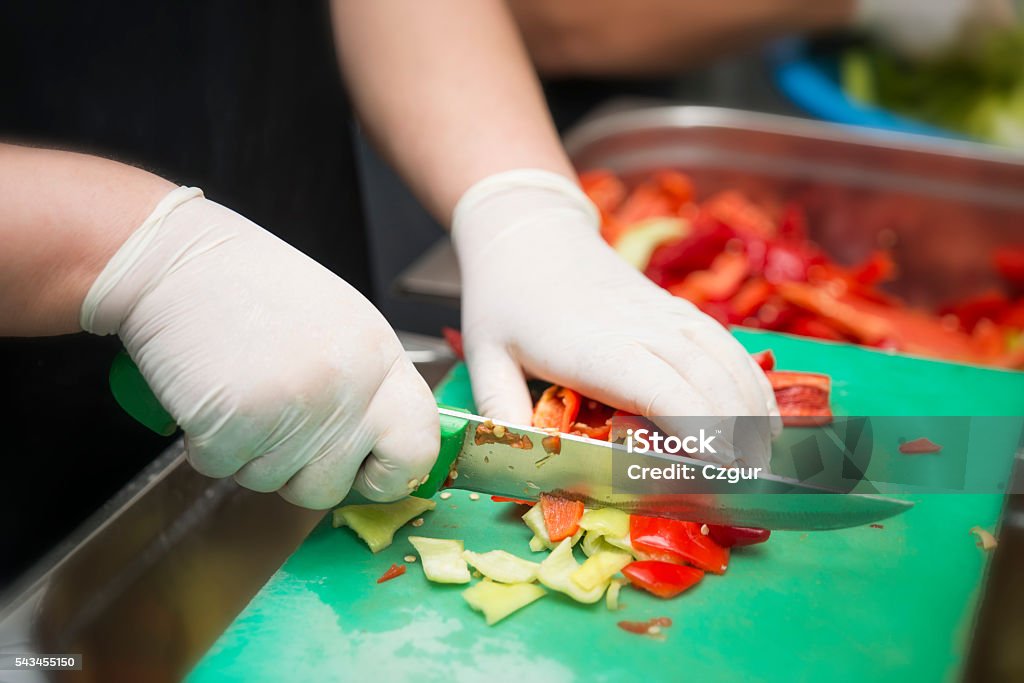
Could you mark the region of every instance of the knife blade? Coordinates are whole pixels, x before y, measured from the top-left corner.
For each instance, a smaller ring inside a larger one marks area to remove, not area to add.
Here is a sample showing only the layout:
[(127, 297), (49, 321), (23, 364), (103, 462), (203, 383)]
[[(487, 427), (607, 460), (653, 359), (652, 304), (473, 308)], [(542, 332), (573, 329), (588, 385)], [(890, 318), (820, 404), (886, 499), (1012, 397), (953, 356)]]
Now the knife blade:
[[(566, 434), (555, 435), (544, 430), (493, 420), (440, 405), (441, 443), (438, 460), (424, 483), (412, 494), (427, 499), (445, 487), (537, 501), (543, 492), (577, 499), (592, 507), (616, 507), (629, 513), (727, 525), (792, 530), (825, 530), (858, 526), (897, 515), (913, 507), (911, 502), (876, 495), (844, 493), (769, 474), (732, 483), (711, 480), (675, 481), (672, 493), (628, 490), (616, 485), (615, 473), (635, 464), (647, 467), (678, 464), (701, 468), (709, 464), (686, 456), (628, 453), (622, 445)], [(133, 417), (157, 433), (169, 435), (177, 429), (173, 418), (165, 411), (126, 352), (119, 353), (111, 367), (110, 386), (117, 402)], [(501, 427), (501, 436), (496, 436), (495, 427)]]
[(629, 453), (624, 446), (573, 435), (559, 434), (556, 442), (551, 432), (521, 425), (516, 425), (440, 406), (442, 426), (442, 447), (438, 462), (427, 481), (414, 495), (429, 497), (442, 488), (454, 488), (529, 500), (539, 500), (541, 492), (580, 500), (589, 507), (615, 507), (630, 513), (726, 525), (795, 530), (825, 530), (858, 526), (900, 514), (914, 506), (911, 502), (876, 495), (844, 493), (769, 474), (735, 481), (698, 478), (671, 482), (672, 491), (629, 490), (617, 474), (632, 464), (654, 467), (686, 464), (701, 470), (709, 463), (678, 455)]

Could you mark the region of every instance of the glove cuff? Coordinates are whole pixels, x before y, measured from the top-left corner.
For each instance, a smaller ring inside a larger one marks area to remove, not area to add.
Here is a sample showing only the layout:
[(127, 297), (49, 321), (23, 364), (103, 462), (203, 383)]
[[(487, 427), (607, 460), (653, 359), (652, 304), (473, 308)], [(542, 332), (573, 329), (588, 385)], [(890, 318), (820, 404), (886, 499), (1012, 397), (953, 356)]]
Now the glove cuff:
[(135, 269), (163, 228), (166, 218), (178, 207), (191, 199), (204, 197), (199, 188), (181, 186), (172, 191), (161, 200), (150, 214), (122, 245), (109, 261), (91, 286), (82, 304), (80, 315), (80, 323), (83, 330), (98, 335), (117, 334), (126, 306), (107, 301), (118, 297), (111, 297), (112, 291)]
[(459, 251), (467, 250), (469, 244), (481, 244), (521, 224), (529, 223), (539, 215), (563, 212), (570, 213), (577, 223), (582, 219), (585, 224), (592, 225), (595, 233), (599, 230), (600, 216), (596, 207), (575, 182), (561, 174), (539, 169), (516, 169), (491, 175), (476, 183), (465, 192), (454, 209), (452, 221), (452, 239)]

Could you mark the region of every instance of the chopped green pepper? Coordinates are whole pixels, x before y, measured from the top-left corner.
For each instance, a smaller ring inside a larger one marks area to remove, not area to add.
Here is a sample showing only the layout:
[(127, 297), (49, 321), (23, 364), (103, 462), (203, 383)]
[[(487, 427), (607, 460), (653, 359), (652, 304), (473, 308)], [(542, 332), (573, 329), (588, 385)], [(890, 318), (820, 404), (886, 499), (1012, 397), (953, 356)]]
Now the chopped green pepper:
[(420, 556), (425, 576), (428, 580), (439, 583), (468, 583), (471, 579), (467, 564), (463, 557), (464, 546), (462, 541), (458, 540), (440, 539), (414, 536), (410, 536), (409, 540)]
[(483, 613), (488, 625), (492, 625), (509, 615), (533, 602), (546, 594), (543, 588), (535, 584), (527, 583), (501, 584), (485, 580), (465, 590), (462, 595), (468, 604), (474, 609)]
[[(558, 544), (551, 540), (544, 520), (543, 511), (541, 505), (535, 505), (521, 517), (530, 530), (534, 532), (534, 536), (530, 542), (530, 549), (536, 552), (546, 549), (554, 549)], [(584, 532), (582, 526), (571, 538), (571, 544), (574, 545), (582, 538)]]
[(571, 577), (580, 567), (573, 556), (571, 539), (564, 539), (541, 564), (538, 574), (539, 581), (545, 586), (553, 590), (562, 592), (578, 602), (585, 603), (594, 603), (602, 598), (607, 582), (588, 590), (581, 588)]
[(432, 510), (437, 506), (430, 500), (411, 497), (393, 503), (354, 505), (347, 505), (334, 510), (332, 516), (332, 525), (336, 528), (348, 525), (366, 543), (372, 552), (376, 553), (391, 545), (395, 532), (407, 522), (426, 511)]
[(472, 566), (486, 577), (494, 581), (507, 584), (528, 583), (536, 581), (539, 564), (523, 559), (502, 550), (495, 550), (485, 553), (476, 553), (468, 550), (463, 552), (463, 558)]
[(571, 580), (584, 590), (591, 590), (601, 586), (606, 586), (612, 577), (633, 560), (632, 554), (621, 551), (601, 551), (589, 557), (571, 576)]

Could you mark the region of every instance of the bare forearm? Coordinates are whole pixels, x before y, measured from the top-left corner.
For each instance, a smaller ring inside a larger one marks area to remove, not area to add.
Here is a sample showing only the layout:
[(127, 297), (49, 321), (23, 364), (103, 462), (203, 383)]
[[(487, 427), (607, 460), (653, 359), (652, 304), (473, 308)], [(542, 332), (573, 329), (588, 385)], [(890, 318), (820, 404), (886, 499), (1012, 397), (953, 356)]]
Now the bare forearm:
[(442, 223), (447, 223), (457, 200), (471, 184), (493, 173), (521, 167), (541, 168), (572, 177), (573, 173), (550, 119), (540, 88), (508, 10), (501, 0), (433, 0), (424, 3), (413, 0), (333, 0), (333, 15), (341, 65), (364, 127), (391, 162), (405, 177), (423, 202)]
[(4, 246), (0, 251), (0, 335), (44, 335), (79, 331), (79, 309), (90, 286), (112, 255), (173, 185), (165, 180), (134, 167), (88, 155), (0, 144), (0, 241)]
[(722, 3), (703, 0), (559, 0), (508, 0), (523, 33), (532, 58), (542, 73), (554, 76), (638, 76), (668, 73), (723, 54), (759, 46), (766, 40), (789, 33), (811, 32), (840, 27), (851, 22), (854, 0), (730, 0)]

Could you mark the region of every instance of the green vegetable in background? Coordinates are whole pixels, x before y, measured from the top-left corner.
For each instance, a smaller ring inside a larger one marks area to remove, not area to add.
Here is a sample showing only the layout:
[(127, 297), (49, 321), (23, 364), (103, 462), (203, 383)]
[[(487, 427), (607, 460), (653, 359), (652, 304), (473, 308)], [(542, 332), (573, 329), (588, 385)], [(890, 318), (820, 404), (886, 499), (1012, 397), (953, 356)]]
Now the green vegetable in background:
[(923, 63), (914, 63), (878, 47), (856, 48), (845, 51), (840, 66), (840, 77), (847, 94), (857, 101), (880, 106), (902, 115), (986, 141), (1014, 147), (1024, 147), (1024, 26), (992, 37), (981, 44)]

